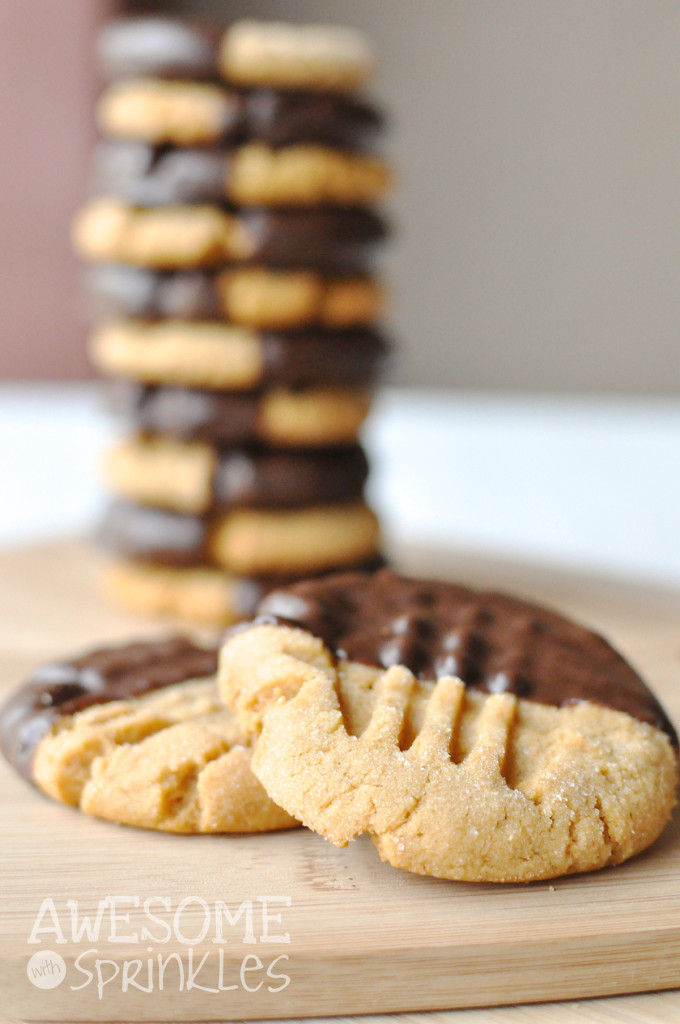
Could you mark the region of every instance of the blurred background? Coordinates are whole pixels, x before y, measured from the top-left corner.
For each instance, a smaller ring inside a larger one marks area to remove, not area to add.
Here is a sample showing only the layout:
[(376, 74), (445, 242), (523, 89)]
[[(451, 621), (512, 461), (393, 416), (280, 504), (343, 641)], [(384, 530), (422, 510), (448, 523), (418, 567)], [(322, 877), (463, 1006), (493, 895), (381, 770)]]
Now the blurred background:
[(162, 0), (3, 0), (0, 4), (0, 117), (5, 138), (0, 153), (0, 217), (4, 239), (0, 284), (0, 472), (11, 493), (0, 509), (0, 542), (90, 529), (102, 500), (97, 465), (114, 428), (102, 411), (87, 359), (78, 265), (70, 249), (69, 230), (74, 212), (88, 192), (88, 161), (95, 137), (93, 104), (101, 85), (94, 56), (94, 37), (102, 21), (119, 14), (176, 13), (222, 24), (242, 15), (355, 25), (369, 34), (379, 60), (374, 90), (391, 119), (384, 147), (399, 176), (388, 212), (396, 230), (384, 271), (392, 292), (389, 327), (400, 349), (389, 387), (381, 394), (365, 437), (373, 462), (372, 501), (394, 536), (672, 583), (680, 583), (680, 484), (674, 471), (680, 446), (680, 286), (680, 4), (672, 0), (343, 0)]
[[(375, 92), (391, 115), (389, 155), (399, 172), (392, 217), (397, 232), (387, 269), (392, 291), (392, 328), (402, 350), (393, 381), (414, 386), (533, 392), (676, 394), (680, 388), (677, 334), (680, 321), (680, 6), (672, 0), (506, 0), (248, 0), (246, 13), (298, 21), (325, 20), (357, 25), (369, 33), (380, 58)], [(78, 307), (77, 268), (68, 243), (69, 221), (87, 189), (87, 159), (94, 135), (92, 108), (99, 82), (91, 48), (96, 25), (109, 14), (174, 11), (222, 22), (244, 13), (246, 4), (219, 0), (144, 3), (107, 0), (4, 0), (0, 6), (0, 115), (6, 139), (0, 158), (0, 214), (4, 236), (0, 293), (0, 377), (7, 379), (77, 379), (88, 375), (82, 319)]]

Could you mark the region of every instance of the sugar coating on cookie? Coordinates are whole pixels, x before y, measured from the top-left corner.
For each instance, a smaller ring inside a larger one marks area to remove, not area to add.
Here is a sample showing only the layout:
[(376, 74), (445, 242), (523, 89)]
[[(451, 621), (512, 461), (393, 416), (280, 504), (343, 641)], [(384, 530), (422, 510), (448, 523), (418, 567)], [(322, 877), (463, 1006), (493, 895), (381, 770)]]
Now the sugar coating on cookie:
[(251, 832), (290, 827), (296, 823), (270, 800), (250, 770), (251, 751), (244, 734), (220, 700), (215, 683), (216, 650), (198, 646), (180, 637), (161, 641), (101, 649), (67, 662), (42, 666), (2, 709), (0, 728), (3, 752), (15, 767), (48, 796), (93, 815), (122, 824), (174, 832)]
[(402, 581), (387, 571), (372, 576), (338, 576), (273, 592), (258, 607), (264, 619), (230, 637), (221, 651), (220, 690), (246, 731), (259, 735), (252, 767), (273, 799), (338, 846), (366, 831), (385, 860), (410, 871), (458, 880), (525, 881), (617, 864), (648, 846), (661, 833), (675, 802), (677, 763), (675, 733), (657, 702), (636, 674), (604, 640), (551, 612), (525, 602), (422, 581)]
[(261, 22), (243, 19), (229, 27), (223, 37), (220, 54), (221, 70), (226, 80), (242, 86), (268, 86), (281, 88), (338, 91), (350, 91), (362, 85), (371, 74), (373, 63), (372, 51), (365, 36), (357, 30), (342, 26), (318, 25), (294, 25), (276, 22)]

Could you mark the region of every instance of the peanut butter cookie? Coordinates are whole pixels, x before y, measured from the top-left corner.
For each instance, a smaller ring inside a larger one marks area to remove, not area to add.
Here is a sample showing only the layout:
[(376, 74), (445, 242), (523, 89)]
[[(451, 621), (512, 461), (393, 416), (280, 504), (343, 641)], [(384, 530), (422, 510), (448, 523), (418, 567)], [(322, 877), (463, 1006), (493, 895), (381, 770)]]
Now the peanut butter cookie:
[(246, 730), (259, 736), (252, 767), (272, 797), (305, 824), (341, 847), (363, 831), (370, 834), (383, 860), (411, 871), (455, 880), (526, 881), (617, 864), (648, 846), (661, 833), (675, 802), (677, 759), (675, 734), (661, 708), (636, 674), (602, 638), (548, 610), (500, 595), (478, 594), (461, 587), (402, 579), (387, 571), (371, 576), (341, 575), (272, 592), (257, 609), (267, 620), (232, 635), (221, 650), (221, 691)]
[(138, 827), (175, 832), (250, 832), (292, 827), (296, 822), (272, 802), (249, 769), (251, 752), (243, 733), (220, 701), (215, 682), (216, 650), (199, 647), (182, 637), (97, 650), (67, 662), (42, 666), (7, 703), (0, 716), (0, 733), (4, 753), (13, 765), (48, 796), (101, 818)]

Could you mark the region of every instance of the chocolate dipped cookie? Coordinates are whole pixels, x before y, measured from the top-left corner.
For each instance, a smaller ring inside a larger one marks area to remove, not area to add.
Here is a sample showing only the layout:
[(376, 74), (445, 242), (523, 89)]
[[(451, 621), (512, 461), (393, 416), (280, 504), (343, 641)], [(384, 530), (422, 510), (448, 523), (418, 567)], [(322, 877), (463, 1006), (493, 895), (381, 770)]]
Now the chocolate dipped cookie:
[(151, 75), (166, 79), (211, 81), (220, 75), (234, 86), (251, 88), (264, 87), (325, 93), (342, 93), (352, 91), (364, 83), (371, 73), (373, 58), (366, 38), (358, 30), (334, 25), (297, 25), (248, 19), (237, 20), (222, 29), (169, 17), (148, 16), (112, 20), (98, 37), (98, 57), (104, 73), (112, 80)]
[(354, 96), (273, 89), (232, 90), (211, 81), (191, 81), (134, 74), (107, 86), (100, 95), (96, 110), (96, 118), (102, 134), (108, 138), (143, 142), (153, 145), (231, 145), (256, 141), (274, 147), (312, 143), (356, 152), (365, 150), (374, 145), (383, 127), (383, 116), (373, 105)]
[(263, 443), (277, 449), (281, 447), (323, 447), (353, 443), (369, 411), (370, 401), (369, 391), (359, 389), (320, 387), (293, 389), (280, 386), (263, 391), (220, 391), (212, 389), (165, 386), (146, 386), (119, 379), (112, 390), (112, 405), (131, 430), (145, 436), (162, 435), (172, 440), (201, 441), (219, 448), (247, 442)]
[(99, 532), (101, 543), (115, 555), (141, 562), (184, 567), (207, 565), (236, 575), (285, 577), (313, 575), (373, 559), (380, 551), (380, 533), (377, 517), (363, 501), (330, 505), (308, 506), (300, 508), (238, 508), (206, 515), (183, 513), (119, 500), (112, 502), (103, 518)]
[(209, 270), (159, 271), (120, 264), (99, 264), (91, 268), (86, 279), (92, 314), (101, 319), (141, 318), (146, 320), (169, 319), (209, 321), (223, 319), (232, 323), (262, 329), (285, 329), (316, 325), (328, 328), (346, 328), (369, 324), (377, 318), (383, 306), (384, 294), (379, 284), (367, 275), (341, 276), (323, 275), (312, 270), (284, 271), (263, 267), (241, 267), (215, 272)]
[(113, 493), (129, 500), (182, 512), (201, 514), (241, 507), (258, 508), (299, 508), (362, 500), (368, 472), (368, 463), (363, 449), (358, 445), (310, 450), (272, 450), (259, 446), (247, 446), (219, 449), (198, 443), (189, 444), (158, 437), (145, 439), (137, 437), (122, 441), (112, 448), (105, 463), (105, 479)]
[(385, 570), (374, 575), (344, 574), (271, 592), (261, 603), (253, 623), (232, 633), (220, 651), (220, 691), (248, 734), (258, 737), (252, 768), (271, 796), (306, 825), (342, 847), (362, 832), (370, 834), (382, 858), (405, 870), (452, 879), (504, 882), (545, 878), (617, 864), (646, 848), (661, 832), (674, 805), (677, 777), (677, 736), (662, 708), (636, 673), (604, 639), (548, 609), (511, 597), (450, 584), (403, 579)]
[(154, 207), (166, 205), (228, 202), (242, 206), (309, 207), (321, 205), (358, 206), (374, 202), (384, 196), (391, 178), (381, 158), (308, 143), (275, 148), (260, 142), (248, 142), (231, 149), (220, 148), (152, 146), (141, 142), (108, 140), (100, 143), (94, 155), (94, 184), (97, 191), (116, 196), (134, 205)]
[(137, 206), (113, 196), (99, 196), (83, 206), (76, 216), (73, 227), (73, 243), (80, 256), (96, 262), (119, 263), (161, 270), (178, 270), (247, 262), (280, 269), (312, 269), (324, 273), (362, 273), (369, 264), (376, 246), (386, 237), (386, 224), (375, 211), (359, 207), (340, 209), (325, 206), (306, 209), (232, 208), (215, 204), (173, 205), (154, 207)]
[(90, 342), (90, 355), (95, 366), (108, 375), (151, 384), (182, 385), (188, 387), (251, 391), (276, 386), (296, 389), (313, 387), (370, 387), (382, 373), (387, 360), (388, 344), (378, 332), (369, 328), (337, 329), (309, 328), (292, 331), (256, 331), (251, 328), (214, 321), (190, 321), (166, 319), (152, 322), (128, 319), (103, 323), (93, 331)]
[(98, 649), (65, 661), (48, 664), (37, 669), (0, 711), (0, 739), (4, 755), (19, 772), (48, 796), (101, 818), (128, 825), (173, 832), (252, 832), (291, 827), (297, 823), (273, 803), (249, 770), (251, 750), (243, 732), (220, 701), (215, 680), (217, 651), (176, 637), (165, 640)]

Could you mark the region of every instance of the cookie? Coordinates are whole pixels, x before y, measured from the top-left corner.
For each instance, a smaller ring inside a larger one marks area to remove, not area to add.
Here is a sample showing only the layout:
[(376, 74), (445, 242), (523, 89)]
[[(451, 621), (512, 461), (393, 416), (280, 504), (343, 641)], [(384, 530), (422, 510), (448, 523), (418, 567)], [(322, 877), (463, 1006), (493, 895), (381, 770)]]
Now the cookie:
[(356, 151), (367, 150), (375, 145), (384, 124), (384, 118), (373, 105), (349, 96), (263, 89), (240, 91), (229, 90), (216, 84), (130, 76), (127, 80), (116, 82), (103, 90), (97, 104), (96, 117), (101, 132), (105, 137), (140, 141), (154, 145), (192, 145), (237, 144), (258, 141), (274, 147), (311, 143)]
[(158, 145), (198, 146), (209, 145), (229, 136), (239, 117), (239, 103), (237, 97), (220, 86), (209, 82), (168, 81), (151, 79), (127, 79), (108, 86), (99, 97), (95, 114), (99, 130), (106, 136), (137, 140)]
[(173, 832), (257, 832), (291, 827), (297, 823), (269, 799), (249, 768), (251, 752), (243, 733), (220, 701), (215, 680), (216, 650), (199, 647), (182, 637), (97, 650), (68, 661), (42, 666), (9, 700), (0, 714), (0, 734), (4, 756), (30, 781), (50, 797), (104, 819), (127, 825)]
[(129, 612), (153, 616), (166, 616), (201, 625), (227, 625), (248, 617), (267, 589), (256, 579), (242, 578), (218, 569), (203, 565), (172, 566), (138, 561), (122, 558), (109, 558), (103, 567), (100, 576), (102, 593), (111, 603)]
[(73, 227), (73, 243), (78, 253), (87, 259), (163, 268), (221, 265), (229, 261), (248, 257), (252, 250), (252, 243), (238, 218), (224, 210), (214, 206), (164, 207), (149, 210), (132, 206), (112, 197), (100, 197), (90, 201), (77, 214)]
[(225, 31), (221, 42), (219, 59), (221, 72), (228, 82), (243, 87), (268, 87), (336, 92), (347, 92), (358, 88), (366, 82), (373, 70), (373, 56), (366, 37), (358, 31), (344, 26), (322, 25), (295, 25), (273, 22), (263, 22), (245, 19), (234, 23)]
[(522, 882), (617, 864), (647, 847), (662, 832), (674, 804), (677, 775), (677, 737), (661, 707), (630, 666), (602, 638), (548, 610), (516, 599), (446, 584), (404, 580), (387, 571), (372, 576), (345, 574), (272, 592), (260, 605), (254, 625), (231, 635), (222, 649), (219, 676), (222, 694), (248, 732), (261, 730), (252, 765), (271, 797), (306, 824), (341, 847), (363, 831), (370, 834), (382, 858), (406, 870), (449, 879)]
[(153, 322), (126, 320), (105, 323), (95, 329), (90, 342), (90, 360), (103, 373), (146, 383), (233, 390), (252, 390), (276, 385), (297, 388), (313, 386), (368, 386), (376, 382), (386, 363), (387, 344), (378, 333), (367, 328), (328, 331), (320, 328), (283, 332), (257, 332), (250, 328), (217, 322), (186, 321), (165, 319)]
[(315, 447), (348, 444), (355, 441), (370, 409), (370, 396), (367, 390), (331, 388), (311, 388), (295, 390), (280, 387), (261, 392), (235, 392), (179, 387), (137, 385), (130, 381), (118, 380), (112, 390), (112, 405), (133, 432), (149, 435), (161, 434), (177, 440), (200, 441), (223, 447), (250, 441), (262, 442), (274, 447)]
[(107, 485), (117, 495), (132, 501), (190, 513), (201, 514), (239, 507), (262, 508), (289, 508), (357, 501), (361, 501), (368, 472), (368, 463), (364, 452), (358, 445), (314, 451), (274, 451), (264, 448), (246, 447), (218, 450), (201, 443), (189, 444), (156, 437), (151, 439), (131, 438), (120, 442), (111, 449), (105, 462), (104, 474)]
[(350, 565), (373, 558), (380, 550), (379, 526), (375, 514), (363, 503), (354, 503), (287, 509), (239, 509), (209, 516), (175, 512), (156, 507), (118, 501), (111, 504), (100, 525), (100, 540), (105, 547), (122, 558), (172, 566), (208, 565), (241, 575), (304, 576)]
[[(204, 565), (172, 566), (137, 561), (121, 558), (109, 558), (102, 568), (101, 577), (102, 590), (110, 601), (129, 612), (154, 616), (166, 616), (202, 625), (221, 626), (228, 625), (251, 617), (258, 603), (269, 590), (281, 585), (281, 577), (253, 576), (238, 575)], [(384, 559), (378, 556), (356, 564), (357, 569), (373, 570), (384, 564)]]
[(326, 276), (311, 271), (279, 271), (262, 267), (241, 267), (214, 273), (199, 270), (189, 271), (161, 272), (117, 264), (99, 264), (90, 268), (86, 281), (93, 315), (99, 318), (118, 319), (123, 317), (213, 320), (222, 318), (232, 323), (263, 329), (291, 328), (315, 325), (333, 328), (342, 328), (369, 324), (377, 319), (383, 308), (384, 294), (379, 284), (367, 276), (339, 277)]
[[(218, 203), (226, 201), (240, 205), (304, 207), (327, 204), (350, 206), (372, 203), (383, 197), (391, 177), (384, 162), (376, 157), (343, 151), (310, 143), (274, 148), (260, 142), (249, 142), (233, 148), (196, 148), (199, 138), (186, 142), (183, 148), (154, 145), (133, 141), (101, 142), (94, 153), (94, 186), (96, 191), (114, 195), (137, 206), (157, 206), (190, 203)], [(201, 121), (196, 117), (191, 120), (192, 127), (199, 128)]]
[(208, 26), (167, 17), (114, 18), (99, 31), (96, 42), (96, 49), (99, 65), (106, 78), (127, 78), (150, 75), (171, 79), (190, 79), (209, 80), (217, 77), (219, 43), (222, 30)]
[(154, 208), (137, 207), (111, 196), (103, 196), (90, 201), (76, 215), (73, 226), (73, 243), (79, 255), (90, 260), (169, 270), (206, 266), (216, 267), (233, 262), (249, 261), (283, 269), (313, 269), (317, 271), (363, 272), (375, 248), (386, 236), (386, 225), (376, 212), (364, 208), (295, 210), (250, 208), (239, 211), (238, 216), (218, 205), (163, 206)]

